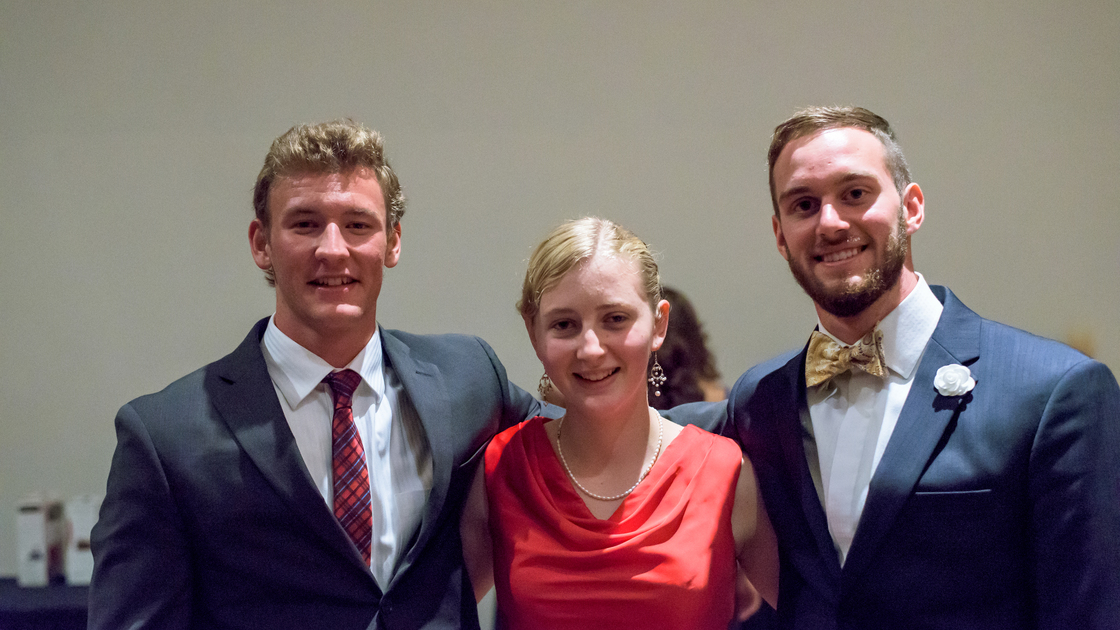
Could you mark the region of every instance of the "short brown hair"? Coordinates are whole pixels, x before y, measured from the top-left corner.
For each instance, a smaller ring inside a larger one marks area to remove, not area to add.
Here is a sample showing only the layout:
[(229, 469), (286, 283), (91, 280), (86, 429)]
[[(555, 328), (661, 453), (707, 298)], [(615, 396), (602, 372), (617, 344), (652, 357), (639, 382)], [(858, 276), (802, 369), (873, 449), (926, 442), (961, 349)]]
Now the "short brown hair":
[(359, 169), (368, 169), (376, 177), (384, 197), (387, 227), (390, 231), (397, 226), (405, 211), (405, 200), (397, 177), (384, 155), (382, 137), (378, 132), (350, 119), (340, 119), (316, 124), (303, 124), (295, 126), (274, 140), (267, 155), (254, 187), (253, 204), (256, 217), (267, 230), (270, 224), (268, 203), (271, 187), (276, 179), (299, 173), (323, 174), (346, 173)]
[(873, 134), (884, 146), (886, 163), (898, 192), (902, 197), (905, 187), (912, 182), (908, 165), (889, 123), (883, 118), (866, 109), (858, 107), (822, 107), (818, 106), (802, 109), (776, 127), (768, 150), (769, 181), (770, 191), (775, 214), (779, 214), (774, 179), (774, 166), (784, 148), (792, 141), (827, 129), (844, 128), (858, 128)]
[(653, 310), (662, 298), (658, 266), (648, 246), (631, 231), (608, 220), (595, 217), (586, 217), (566, 222), (554, 228), (535, 250), (530, 259), (523, 284), (521, 299), (517, 303), (518, 310), (527, 322), (532, 322), (539, 312), (541, 296), (560, 282), (564, 275), (580, 263), (598, 254), (620, 256), (634, 261), (637, 265), (640, 278), (647, 300)]

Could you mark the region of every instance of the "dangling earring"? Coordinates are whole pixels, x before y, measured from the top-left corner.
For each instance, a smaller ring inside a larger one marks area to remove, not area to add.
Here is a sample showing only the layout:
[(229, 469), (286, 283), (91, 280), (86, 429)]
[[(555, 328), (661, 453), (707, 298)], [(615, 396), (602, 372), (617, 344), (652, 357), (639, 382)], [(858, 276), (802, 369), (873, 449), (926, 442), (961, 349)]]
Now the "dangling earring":
[(654, 389), (654, 395), (660, 398), (661, 394), (660, 387), (666, 382), (667, 378), (663, 369), (657, 359), (656, 352), (654, 355), (654, 360), (648, 380), (651, 385)]
[(552, 383), (546, 371), (542, 375), (538, 383), (538, 391), (541, 399), (544, 400), (550, 392), (552, 388)]

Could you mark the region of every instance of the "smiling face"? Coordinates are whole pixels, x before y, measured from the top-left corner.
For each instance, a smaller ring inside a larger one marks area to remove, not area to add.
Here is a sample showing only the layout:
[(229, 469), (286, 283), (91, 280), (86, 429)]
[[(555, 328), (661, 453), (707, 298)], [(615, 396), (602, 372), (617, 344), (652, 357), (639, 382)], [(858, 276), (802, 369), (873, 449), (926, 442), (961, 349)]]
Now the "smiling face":
[(872, 318), (872, 325), (896, 307), (917, 282), (909, 252), (909, 238), (923, 220), (923, 197), (917, 184), (909, 184), (900, 198), (885, 160), (883, 145), (873, 134), (854, 128), (829, 129), (789, 142), (773, 165), (777, 214), (772, 220), (778, 248), (801, 286), (813, 300), (823, 318)]
[(344, 347), (356, 354), (376, 331), (376, 305), (382, 282), (384, 268), (396, 266), (400, 255), (400, 226), (387, 230), (384, 196), (376, 179), (362, 170), (338, 174), (298, 174), (277, 179), (269, 194), (270, 224), (267, 228), (255, 219), (250, 227), (250, 239), (254, 260), (261, 269), (273, 269), (276, 282), (276, 326), (295, 341), (330, 362), (331, 348)]
[(621, 415), (639, 407), (644, 410), (647, 405), (646, 370), (651, 352), (661, 347), (668, 321), (669, 304), (662, 299), (653, 310), (645, 293), (637, 264), (627, 257), (597, 254), (575, 266), (553, 287), (541, 295), (539, 312), (526, 325), (536, 353), (556, 388), (563, 394), (570, 413)]

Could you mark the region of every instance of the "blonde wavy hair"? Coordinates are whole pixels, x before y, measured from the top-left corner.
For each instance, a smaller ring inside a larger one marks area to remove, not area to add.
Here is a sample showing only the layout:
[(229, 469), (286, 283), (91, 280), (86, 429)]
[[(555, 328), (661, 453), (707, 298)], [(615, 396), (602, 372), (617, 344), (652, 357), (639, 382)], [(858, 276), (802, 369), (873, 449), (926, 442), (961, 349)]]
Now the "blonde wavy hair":
[[(348, 173), (361, 169), (368, 170), (377, 180), (384, 198), (387, 228), (390, 232), (398, 225), (405, 211), (405, 200), (397, 176), (384, 155), (383, 140), (378, 132), (350, 119), (339, 119), (316, 124), (303, 124), (294, 126), (273, 141), (254, 186), (253, 205), (256, 218), (267, 231), (271, 220), (268, 204), (271, 188), (277, 179), (299, 174), (327, 174)], [(276, 286), (273, 271), (267, 270), (265, 275), (269, 285)]]

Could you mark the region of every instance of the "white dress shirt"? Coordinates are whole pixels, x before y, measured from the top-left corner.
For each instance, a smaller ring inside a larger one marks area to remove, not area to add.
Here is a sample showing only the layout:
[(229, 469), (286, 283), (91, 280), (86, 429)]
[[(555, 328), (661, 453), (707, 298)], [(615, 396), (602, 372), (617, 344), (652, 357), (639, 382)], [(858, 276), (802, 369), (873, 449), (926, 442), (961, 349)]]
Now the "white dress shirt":
[[(418, 416), (395, 373), (383, 361), (380, 328), (367, 345), (346, 367), (363, 377), (352, 397), (353, 415), (366, 457), (370, 480), (372, 519), (371, 571), (383, 591), (387, 589), (404, 549), (420, 524), (432, 485), (432, 464), (430, 447)], [(282, 333), (270, 319), (261, 344), (267, 368), (288, 423), (307, 469), (333, 514), (332, 439), (333, 399), (328, 386), (321, 380), (335, 368)]]
[[(865, 503), (870, 482), (892, 434), (912, 384), (917, 367), (944, 308), (919, 273), (919, 283), (901, 304), (879, 322), (878, 327), (883, 333), (883, 349), (888, 376), (885, 380), (854, 368), (806, 391), (817, 461), (808, 452), (810, 468), (819, 465), (813, 476), (819, 475), (819, 491), (824, 506), (830, 531), (842, 565), (846, 559)], [(846, 346), (825, 329), (818, 321), (819, 330)]]

